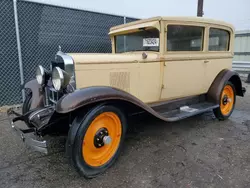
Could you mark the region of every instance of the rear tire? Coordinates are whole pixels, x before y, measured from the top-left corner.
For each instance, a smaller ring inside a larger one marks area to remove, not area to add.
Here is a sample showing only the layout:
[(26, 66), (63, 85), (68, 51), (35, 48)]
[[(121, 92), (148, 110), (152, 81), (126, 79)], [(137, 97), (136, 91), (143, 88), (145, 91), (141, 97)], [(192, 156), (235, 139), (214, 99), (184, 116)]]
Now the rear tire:
[(230, 82), (228, 81), (224, 86), (220, 94), (220, 107), (213, 110), (214, 114), (215, 115), (217, 119), (222, 120), (222, 121), (228, 119), (231, 115), (233, 111), (235, 106), (236, 96), (236, 91), (234, 85)]
[(79, 113), (75, 118), (69, 131), (69, 132), (66, 144), (66, 152), (69, 158), (71, 164), (75, 167), (79, 174), (87, 178), (92, 178), (106, 171), (117, 159), (121, 152), (124, 141), (126, 131), (127, 127), (127, 122), (124, 114), (121, 110), (114, 106), (108, 105), (102, 105), (92, 108), (88, 113), (84, 115)]

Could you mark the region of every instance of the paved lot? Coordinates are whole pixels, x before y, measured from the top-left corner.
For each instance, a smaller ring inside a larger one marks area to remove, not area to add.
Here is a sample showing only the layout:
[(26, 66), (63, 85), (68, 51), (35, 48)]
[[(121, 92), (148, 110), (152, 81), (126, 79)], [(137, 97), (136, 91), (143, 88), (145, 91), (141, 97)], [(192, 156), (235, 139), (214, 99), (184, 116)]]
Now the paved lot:
[(68, 164), (63, 151), (63, 143), (64, 139), (60, 139), (52, 154), (46, 156), (42, 154), (31, 151), (23, 146), (18, 137), (12, 132), (4, 115), (0, 115), (0, 187), (5, 188), (24, 187), (28, 188), (33, 187), (39, 188), (44, 187), (93, 187), (97, 188), (106, 187), (133, 187), (137, 188), (160, 187), (196, 187), (200, 188), (207, 187), (241, 187), (250, 188), (250, 182), (250, 87), (246, 86), (248, 90), (245, 98), (237, 98), (236, 109), (229, 120), (222, 122), (218, 121), (211, 112), (174, 123), (167, 123), (150, 118), (144, 117), (132, 121), (132, 125), (128, 134), (126, 141), (126, 145), (121, 156), (114, 166), (104, 174), (92, 180), (86, 180), (78, 175)]

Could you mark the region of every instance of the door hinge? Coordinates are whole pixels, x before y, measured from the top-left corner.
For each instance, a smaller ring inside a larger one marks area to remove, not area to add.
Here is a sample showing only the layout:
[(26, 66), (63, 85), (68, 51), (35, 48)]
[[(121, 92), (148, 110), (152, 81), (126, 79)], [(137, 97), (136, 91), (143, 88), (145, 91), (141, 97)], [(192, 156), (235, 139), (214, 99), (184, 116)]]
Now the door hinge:
[(165, 88), (164, 84), (162, 84), (161, 89), (164, 89)]

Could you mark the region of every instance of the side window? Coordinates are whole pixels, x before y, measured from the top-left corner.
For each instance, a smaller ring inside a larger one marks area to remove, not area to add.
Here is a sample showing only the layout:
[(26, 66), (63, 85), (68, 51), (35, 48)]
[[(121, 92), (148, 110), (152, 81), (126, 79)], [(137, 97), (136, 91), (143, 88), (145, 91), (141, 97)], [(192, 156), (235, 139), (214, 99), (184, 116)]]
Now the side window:
[(209, 51), (228, 51), (229, 49), (229, 43), (230, 35), (228, 31), (220, 29), (212, 28), (210, 28), (209, 35)]
[(168, 25), (167, 28), (167, 51), (202, 51), (203, 49), (204, 29), (204, 27), (193, 26), (175, 25)]

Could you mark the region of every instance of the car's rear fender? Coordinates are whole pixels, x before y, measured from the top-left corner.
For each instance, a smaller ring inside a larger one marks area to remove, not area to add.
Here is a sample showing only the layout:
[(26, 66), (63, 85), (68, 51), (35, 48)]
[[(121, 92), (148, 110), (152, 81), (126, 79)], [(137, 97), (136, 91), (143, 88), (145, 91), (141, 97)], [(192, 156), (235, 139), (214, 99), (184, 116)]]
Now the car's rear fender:
[(218, 74), (212, 83), (208, 91), (207, 96), (209, 101), (217, 103), (217, 104), (220, 103), (220, 95), (221, 91), (226, 83), (229, 81), (233, 84), (236, 90), (236, 95), (239, 96), (244, 96), (245, 88), (242, 87), (242, 83), (239, 75), (237, 72), (226, 69), (224, 69)]

